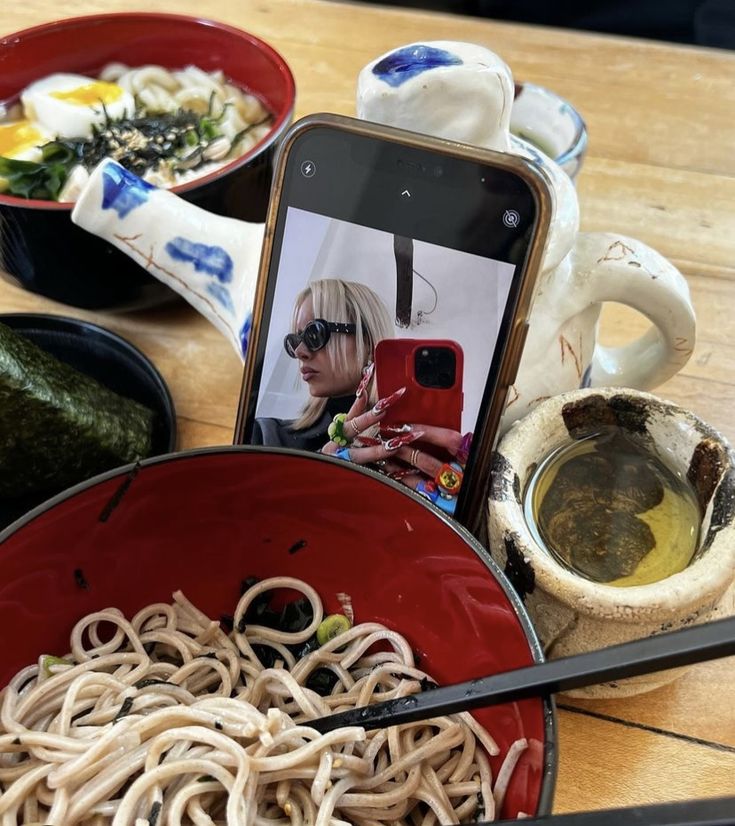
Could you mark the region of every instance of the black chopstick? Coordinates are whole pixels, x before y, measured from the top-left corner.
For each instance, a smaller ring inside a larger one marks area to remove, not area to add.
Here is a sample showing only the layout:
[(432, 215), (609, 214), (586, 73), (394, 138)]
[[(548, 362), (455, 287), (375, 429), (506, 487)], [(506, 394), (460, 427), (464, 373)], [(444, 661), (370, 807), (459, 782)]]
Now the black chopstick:
[(717, 799), (685, 801), (618, 809), (566, 814), (499, 822), (473, 824), (473, 826), (500, 826), (511, 823), (527, 826), (733, 826), (735, 822), (735, 797), (715, 798)]
[(735, 616), (725, 619), (634, 641), (567, 658), (553, 660), (515, 670), (422, 692), (409, 696), (335, 714), (309, 722), (309, 726), (323, 733), (346, 726), (360, 726), (368, 730), (417, 721), (487, 706), (530, 698), (688, 665), (735, 654)]

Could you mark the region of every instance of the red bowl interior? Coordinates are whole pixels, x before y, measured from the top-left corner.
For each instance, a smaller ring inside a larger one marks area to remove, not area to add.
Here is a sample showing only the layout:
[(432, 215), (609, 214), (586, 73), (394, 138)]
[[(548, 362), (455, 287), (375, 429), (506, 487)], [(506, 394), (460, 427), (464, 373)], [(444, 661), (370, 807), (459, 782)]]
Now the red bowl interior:
[[(149, 460), (136, 472), (122, 469), (84, 484), (47, 504), (0, 536), (0, 627), (15, 630), (4, 637), (0, 662), (0, 685), (42, 653), (67, 654), (68, 634), (77, 619), (102, 607), (117, 606), (129, 616), (147, 604), (167, 599), (178, 588), (212, 617), (233, 613), (243, 577), (286, 575), (304, 578), (318, 590), (328, 611), (341, 611), (336, 594), (343, 591), (351, 595), (357, 621), (378, 621), (406, 635), (425, 669), (441, 683), (456, 682), (527, 665), (542, 656), (522, 606), (480, 545), (461, 529), (441, 517), (417, 497), (371, 473), (327, 457), (261, 448), (222, 448)], [(503, 753), (516, 738), (527, 737), (530, 745), (516, 769), (502, 814), (535, 813), (541, 799), (548, 806), (554, 772), (544, 763), (548, 737), (553, 737), (548, 706), (535, 699), (478, 711), (476, 717), (494, 736)], [(79, 586), (79, 570), (89, 588)], [(501, 759), (492, 761), (496, 774)]]
[[(0, 102), (13, 102), (28, 84), (51, 73), (66, 72), (95, 75), (109, 62), (122, 62), (132, 67), (152, 63), (178, 69), (192, 63), (208, 71), (220, 69), (237, 85), (258, 96), (274, 116), (272, 135), (279, 134), (292, 118), (295, 95), (294, 79), (284, 59), (270, 46), (253, 35), (222, 23), (185, 16), (153, 13), (120, 13), (71, 18), (38, 26), (0, 38)], [(250, 152), (214, 174), (221, 174), (244, 163), (260, 150), (255, 146)], [(70, 209), (71, 205), (21, 199), (21, 204)], [(207, 180), (209, 175), (174, 190), (183, 191)], [(0, 195), (0, 202), (20, 202), (14, 197)]]

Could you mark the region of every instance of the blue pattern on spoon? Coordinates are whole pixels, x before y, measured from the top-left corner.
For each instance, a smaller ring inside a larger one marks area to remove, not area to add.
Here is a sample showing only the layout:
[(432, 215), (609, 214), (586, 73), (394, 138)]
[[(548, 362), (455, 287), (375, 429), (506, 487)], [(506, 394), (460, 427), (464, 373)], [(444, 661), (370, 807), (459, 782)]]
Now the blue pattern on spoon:
[(156, 190), (154, 186), (141, 179), (118, 164), (108, 163), (102, 171), (103, 183), (103, 194), (102, 209), (115, 209), (120, 219), (124, 218), (133, 210), (147, 202), (150, 190)]
[(233, 273), (233, 260), (223, 247), (194, 242), (182, 237), (177, 237), (166, 244), (165, 249), (169, 256), (175, 260), (193, 264), (195, 270), (215, 277), (221, 284), (226, 284), (232, 281)]
[(460, 65), (464, 62), (456, 55), (446, 50), (431, 46), (419, 44), (397, 49), (375, 64), (372, 70), (374, 75), (393, 87), (397, 87), (427, 70), (447, 66)]

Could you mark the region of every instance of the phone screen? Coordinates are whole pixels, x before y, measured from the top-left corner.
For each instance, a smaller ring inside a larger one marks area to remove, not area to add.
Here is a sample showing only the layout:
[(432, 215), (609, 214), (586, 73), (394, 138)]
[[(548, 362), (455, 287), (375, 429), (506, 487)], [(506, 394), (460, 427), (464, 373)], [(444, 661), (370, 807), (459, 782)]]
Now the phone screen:
[[(362, 376), (369, 370), (380, 373), (369, 381), (370, 405), (377, 401), (377, 388), (400, 384), (401, 359), (414, 384), (425, 388), (441, 406), (462, 437), (481, 429), (486, 407), (496, 387), (499, 367), (520, 288), (521, 275), (539, 215), (530, 185), (512, 171), (414, 146), (317, 125), (298, 136), (289, 151), (275, 222), (265, 297), (248, 408), (239, 441), (317, 451), (329, 441), (328, 427), (335, 414), (349, 411)], [(431, 402), (421, 405), (409, 389), (401, 401), (409, 416), (431, 418)], [(429, 421), (397, 421), (397, 406), (390, 418), (395, 431), (434, 424)], [(345, 295), (360, 304), (359, 318), (345, 316)], [(374, 343), (387, 340), (384, 356), (376, 358)], [(364, 346), (366, 330), (372, 344)], [(464, 469), (471, 471), (471, 454)]]

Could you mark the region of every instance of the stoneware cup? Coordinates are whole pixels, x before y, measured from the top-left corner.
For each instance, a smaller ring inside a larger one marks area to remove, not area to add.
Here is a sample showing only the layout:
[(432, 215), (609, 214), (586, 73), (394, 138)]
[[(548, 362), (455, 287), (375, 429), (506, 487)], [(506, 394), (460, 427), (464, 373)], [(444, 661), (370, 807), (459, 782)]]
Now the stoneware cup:
[[(644, 392), (618, 388), (590, 388), (565, 393), (545, 401), (512, 426), (501, 441), (495, 455), (488, 514), (490, 550), (513, 583), (529, 611), (549, 658), (568, 656), (726, 616), (735, 610), (735, 454), (724, 438), (689, 411)], [(617, 587), (589, 581), (561, 565), (535, 540), (524, 516), (523, 495), (537, 466), (555, 449), (607, 426), (618, 426), (632, 433), (681, 478), (689, 481), (698, 502), (702, 521), (698, 544), (693, 560), (686, 569), (661, 581), (641, 586)], [(679, 669), (570, 692), (571, 696), (594, 698), (624, 697), (648, 691), (673, 680), (683, 669)]]

